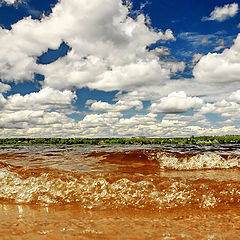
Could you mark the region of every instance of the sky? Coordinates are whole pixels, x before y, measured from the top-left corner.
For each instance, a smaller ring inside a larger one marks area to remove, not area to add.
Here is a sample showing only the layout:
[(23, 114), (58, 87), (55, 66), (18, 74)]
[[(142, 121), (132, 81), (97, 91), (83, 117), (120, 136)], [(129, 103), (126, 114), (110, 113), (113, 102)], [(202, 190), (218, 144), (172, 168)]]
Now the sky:
[(0, 0), (0, 138), (13, 137), (84, 137), (98, 138), (105, 137), (185, 137), (190, 136), (240, 134), (240, 24), (239, 1), (213, 0), (198, 1), (193, 0), (67, 0)]

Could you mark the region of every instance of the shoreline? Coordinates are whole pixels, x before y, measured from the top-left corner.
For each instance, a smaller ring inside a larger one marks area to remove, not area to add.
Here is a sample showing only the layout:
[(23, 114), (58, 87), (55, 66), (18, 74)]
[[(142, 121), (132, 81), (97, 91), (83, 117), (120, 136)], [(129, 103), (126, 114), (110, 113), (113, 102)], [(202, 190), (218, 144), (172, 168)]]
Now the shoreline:
[(138, 137), (124, 138), (23, 138), (0, 138), (0, 146), (3, 145), (180, 145), (195, 144), (199, 145), (206, 144), (240, 144), (240, 135), (226, 135), (224, 136), (195, 136), (188, 137), (156, 138)]

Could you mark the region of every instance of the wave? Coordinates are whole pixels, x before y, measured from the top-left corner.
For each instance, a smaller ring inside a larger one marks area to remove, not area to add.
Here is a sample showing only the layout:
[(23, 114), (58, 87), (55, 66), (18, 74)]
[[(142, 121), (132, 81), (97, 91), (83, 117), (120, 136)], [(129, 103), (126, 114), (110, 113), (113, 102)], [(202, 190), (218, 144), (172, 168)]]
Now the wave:
[(162, 168), (178, 170), (190, 170), (213, 169), (220, 169), (239, 168), (240, 166), (240, 156), (238, 155), (230, 155), (214, 153), (208, 152), (210, 153), (200, 153), (192, 154), (190, 153), (186, 154), (167, 152), (162, 152), (157, 152), (153, 154), (153, 158), (156, 158), (159, 163), (161, 169)]
[(156, 210), (189, 206), (193, 206), (196, 208), (212, 208), (227, 204), (240, 204), (240, 181), (220, 181), (197, 179), (199, 180), (189, 180), (178, 178), (161, 177), (157, 174), (147, 175), (137, 174), (131, 175), (124, 173), (78, 173), (59, 170), (48, 168), (40, 168), (30, 169), (22, 167), (18, 167), (8, 164), (0, 162), (0, 201), (22, 204), (38, 204), (42, 205), (61, 204), (76, 204), (82, 208), (93, 209), (121, 209), (130, 208)]
[(87, 153), (85, 157), (93, 157), (101, 159), (100, 163), (101, 162), (106, 162), (114, 164), (127, 165), (142, 165), (150, 165), (158, 167), (161, 169), (172, 170), (196, 170), (217, 169), (221, 169), (240, 168), (240, 155), (234, 154), (221, 154), (212, 152), (200, 153), (181, 153), (159, 149), (157, 150), (136, 150), (132, 151), (112, 152), (97, 152)]

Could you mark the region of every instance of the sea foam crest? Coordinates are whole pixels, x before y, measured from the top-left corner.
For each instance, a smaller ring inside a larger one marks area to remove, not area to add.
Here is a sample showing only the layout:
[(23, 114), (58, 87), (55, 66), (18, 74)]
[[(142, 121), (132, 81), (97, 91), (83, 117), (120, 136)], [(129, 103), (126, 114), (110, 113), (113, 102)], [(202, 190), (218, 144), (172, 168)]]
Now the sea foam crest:
[(157, 159), (161, 168), (171, 169), (176, 170), (191, 170), (212, 169), (225, 169), (237, 167), (239, 168), (240, 166), (240, 160), (239, 156), (233, 156), (229, 155), (224, 157), (216, 153), (208, 153), (198, 154), (191, 156), (184, 155), (186, 156), (177, 155), (169, 153), (158, 153), (157, 155)]

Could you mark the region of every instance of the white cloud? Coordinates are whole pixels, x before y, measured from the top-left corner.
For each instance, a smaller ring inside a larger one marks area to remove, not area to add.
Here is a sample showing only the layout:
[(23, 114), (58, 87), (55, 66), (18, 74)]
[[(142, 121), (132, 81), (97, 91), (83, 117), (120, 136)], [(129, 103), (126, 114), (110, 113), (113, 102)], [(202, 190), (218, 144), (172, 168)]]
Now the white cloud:
[[(23, 134), (25, 134), (25, 136), (32, 136), (28, 134), (32, 131), (29, 129), (41, 129), (49, 132), (54, 129), (59, 128), (59, 129), (63, 128), (65, 124), (75, 123), (72, 119), (66, 117), (65, 114), (61, 113), (53, 112), (45, 112), (41, 110), (21, 110), (19, 111), (11, 112), (7, 111), (3, 112), (0, 113), (0, 128), (9, 129), (15, 129), (15, 131), (18, 129), (24, 129)], [(11, 136), (15, 135), (13, 132)], [(43, 135), (47, 137), (47, 134)]]
[(240, 129), (239, 126), (235, 126), (233, 125), (231, 126), (214, 127), (210, 128), (204, 128), (197, 126), (189, 126), (188, 129), (192, 131), (194, 133), (196, 133), (192, 135), (208, 135), (206, 136), (213, 135), (211, 136), (218, 135), (229, 135), (233, 134), (237, 135), (238, 134)]
[(169, 94), (168, 96), (161, 99), (160, 102), (152, 103), (151, 108), (150, 106), (150, 111), (154, 113), (182, 113), (186, 112), (191, 108), (199, 107), (200, 106), (203, 104), (203, 100), (199, 98), (195, 97), (187, 97), (186, 93), (183, 91), (179, 91), (181, 92), (174, 92)]
[(225, 49), (221, 54), (215, 53), (209, 53), (201, 58), (200, 60), (193, 70), (193, 74), (196, 80), (200, 82), (227, 83), (236, 81), (239, 82), (240, 80), (240, 33), (235, 40), (233, 45), (229, 49)]
[(190, 63), (189, 66), (192, 68), (198, 63), (201, 58), (202, 58), (203, 54), (199, 53), (195, 53), (197, 54), (194, 54)]
[(152, 52), (159, 56), (163, 56), (170, 55), (170, 51), (169, 48), (168, 48), (164, 46), (161, 46), (157, 47), (150, 51)]
[(213, 34), (200, 34), (197, 32), (183, 32), (179, 34), (178, 37), (179, 38), (186, 41), (190, 42), (194, 47), (197, 47), (208, 44), (208, 45), (214, 43), (212, 42), (216, 42), (217, 37), (218, 39), (217, 33)]
[[(72, 102), (76, 97), (75, 93), (68, 90), (61, 91), (53, 89), (47, 88), (42, 89), (38, 92), (31, 93), (24, 96), (17, 94), (12, 95), (6, 98), (0, 93), (0, 127), (3, 135), (0, 136), (10, 137), (17, 136), (16, 134), (19, 133), (20, 135), (31, 136), (32, 130), (33, 132), (37, 129), (40, 131), (38, 136), (42, 136), (43, 133), (47, 138), (47, 133), (52, 131), (57, 130), (55, 134), (59, 133), (61, 128), (66, 127), (70, 124), (72, 128), (75, 121), (72, 119), (67, 117), (66, 114), (73, 112)], [(4, 135), (4, 132), (9, 133), (10, 130), (11, 135)], [(38, 135), (34, 135), (35, 137)]]
[(3, 108), (7, 101), (6, 100), (2, 94), (0, 92), (0, 110)]
[(210, 17), (204, 17), (203, 16), (202, 21), (215, 21), (215, 20), (220, 22), (224, 21), (229, 18), (234, 17), (238, 12), (238, 5), (237, 3), (233, 3), (231, 4), (227, 4), (222, 7), (215, 7), (214, 12), (213, 10), (210, 14)]
[(2, 93), (7, 92), (11, 90), (11, 86), (7, 84), (5, 84), (0, 82), (0, 93)]
[(135, 110), (140, 110), (144, 107), (143, 106), (142, 102), (138, 100), (126, 102), (126, 101), (119, 100), (116, 104), (110, 104), (106, 102), (99, 101), (92, 103), (90, 107), (89, 108), (90, 110), (95, 111), (113, 112), (124, 112), (129, 110), (133, 108), (134, 107), (137, 109)]
[[(61, 89), (76, 87), (86, 87), (104, 90), (123, 89), (128, 90), (146, 82), (150, 84), (168, 79), (171, 71), (163, 62), (159, 61), (158, 56), (148, 51), (146, 47), (159, 40), (175, 40), (172, 31), (169, 29), (164, 32), (156, 31), (145, 24), (145, 16), (141, 14), (135, 20), (129, 17), (129, 8), (122, 4), (121, 0), (92, 0), (90, 4), (85, 1), (71, 0), (61, 0), (52, 10), (52, 15), (43, 17), (40, 21), (34, 20), (29, 17), (22, 20), (12, 26), (12, 30), (0, 29), (0, 44), (5, 46), (0, 55), (0, 77), (5, 81), (23, 81), (33, 79), (35, 71), (45, 75), (44, 86)], [(40, 65), (36, 64), (36, 57), (40, 55), (49, 48), (53, 49), (57, 49), (62, 41), (66, 42), (72, 50), (65, 56), (53, 63), (45, 65)]]
[(77, 121), (65, 116), (63, 113), (27, 110), (23, 111), (13, 112), (4, 114), (0, 111), (0, 119), (1, 137), (8, 137), (10, 136), (15, 137), (19, 136), (28, 137), (80, 137), (118, 137), (137, 136), (158, 137), (166, 136), (167, 137), (182, 136), (220, 134), (237, 134), (239, 131), (239, 126), (235, 125), (227, 126), (210, 127), (204, 116), (198, 113), (197, 113), (192, 116), (182, 116), (173, 114), (167, 115), (161, 120), (156, 119), (157, 114), (138, 115), (128, 118), (123, 118), (123, 114), (116, 112), (112, 112), (100, 114), (91, 114), (84, 117), (83, 120)]
[[(0, 76), (3, 81), (15, 81), (15, 82), (28, 80), (32, 80), (35, 72), (37, 72), (36, 56), (40, 55), (49, 48), (56, 49), (62, 41), (53, 36), (55, 31), (48, 26), (47, 21), (43, 21), (42, 23), (37, 20), (33, 20), (29, 17), (24, 19), (13, 25), (11, 30), (8, 30), (0, 28), (0, 44), (4, 46), (1, 52), (0, 57)], [(44, 25), (50, 29), (43, 29)]]
[(229, 96), (228, 100), (235, 102), (240, 102), (240, 90), (238, 90), (234, 92)]
[(109, 112), (111, 113), (97, 114), (93, 114), (85, 116), (84, 119), (77, 124), (75, 130), (81, 129), (81, 135), (91, 137), (102, 137), (117, 136), (116, 127), (117, 124), (122, 115), (121, 113), (113, 112)]
[(208, 103), (202, 106), (202, 108), (198, 111), (202, 114), (207, 114), (209, 113), (214, 114), (218, 114), (222, 117), (232, 122), (240, 120), (240, 104), (238, 103), (240, 100), (239, 94), (239, 90), (237, 91), (232, 93), (227, 99), (223, 99), (214, 103)]
[(149, 114), (143, 115), (136, 115), (130, 118), (121, 118), (116, 126), (117, 126), (117, 134), (120, 136), (146, 136), (150, 135), (155, 136), (161, 132), (160, 122), (155, 118), (158, 115), (150, 113)]
[[(106, 137), (129, 136), (184, 136), (224, 132), (229, 133), (235, 132), (231, 126), (227, 128), (213, 127), (204, 115), (208, 113), (216, 114), (229, 119), (224, 122), (234, 125), (239, 114), (240, 36), (235, 40), (234, 45), (229, 49), (225, 49), (222, 54), (210, 53), (205, 56), (201, 54), (194, 54), (192, 61), (194, 79), (171, 79), (171, 75), (185, 70), (186, 63), (178, 62), (170, 57), (170, 49), (160, 46), (151, 51), (147, 47), (159, 40), (176, 40), (171, 30), (157, 31), (146, 25), (148, 18), (141, 14), (135, 19), (129, 18), (129, 7), (123, 5), (121, 0), (93, 0), (89, 1), (69, 0), (62, 0), (52, 9), (52, 13), (48, 16), (43, 16), (41, 21), (26, 18), (13, 25), (11, 30), (0, 29), (0, 43), (3, 47), (0, 53), (0, 77), (4, 82), (13, 81), (17, 83), (33, 79), (35, 72), (45, 75), (42, 88), (39, 92), (23, 95), (17, 94), (7, 97), (3, 93), (11, 90), (10, 85), (0, 82), (0, 120), (1, 136), (56, 137)], [(120, 90), (116, 97), (114, 105), (101, 101), (87, 100), (86, 105), (91, 111), (79, 121), (70, 118), (70, 113), (81, 114), (75, 110), (72, 104), (76, 97), (75, 89), (84, 87), (106, 91)], [(37, 57), (49, 49), (57, 49), (63, 41), (72, 49), (66, 55), (49, 64), (41, 65), (36, 63)], [(197, 33), (183, 33), (178, 36), (188, 41), (195, 47), (208, 43), (213, 49), (219, 37), (217, 34), (201, 35)], [(149, 114), (142, 115), (136, 112), (143, 109), (143, 100), (152, 101)], [(127, 119), (122, 113), (130, 110), (135, 115)], [(183, 113), (193, 109), (191, 116), (182, 116), (173, 113)], [(158, 120), (158, 114), (166, 114), (162, 120)], [(215, 50), (222, 48), (224, 44), (223, 40)], [(208, 101), (214, 102), (203, 104)]]
[[(72, 102), (76, 98), (76, 94), (68, 90), (61, 91), (53, 89), (46, 87), (38, 92), (34, 92), (23, 96), (19, 94), (15, 94), (5, 98), (0, 93), (0, 127), (2, 131), (2, 136), (9, 137), (18, 136), (22, 136), (24, 135), (29, 137), (32, 136), (36, 137), (39, 136), (48, 136), (47, 131), (50, 134), (57, 134), (53, 136), (56, 136), (60, 133), (62, 128), (69, 126), (74, 127), (75, 121), (72, 119), (67, 117), (66, 114), (73, 112)], [(40, 135), (30, 135), (34, 133), (38, 133)], [(4, 133), (9, 134), (11, 131), (11, 135), (4, 135)], [(56, 130), (56, 133), (53, 131)]]
[(9, 5), (21, 3), (25, 1), (26, 0), (1, 0), (0, 3), (1, 5), (1, 3), (5, 3)]
[(146, 2), (140, 4), (140, 10), (144, 9), (146, 5), (150, 5), (152, 3), (148, 1), (144, 1)]
[(61, 91), (53, 89), (46, 87), (39, 91), (40, 92), (35, 92), (22, 96), (19, 94), (12, 95), (7, 98), (5, 104), (4, 109), (9, 111), (13, 111), (25, 109), (36, 110), (34, 109), (41, 110), (49, 110), (53, 109), (70, 108), (73, 100), (77, 97), (76, 96), (75, 94), (68, 90)]
[(225, 44), (223, 39), (221, 39), (218, 41), (219, 45), (220, 46), (215, 47), (214, 50), (215, 51), (219, 51), (225, 48)]

